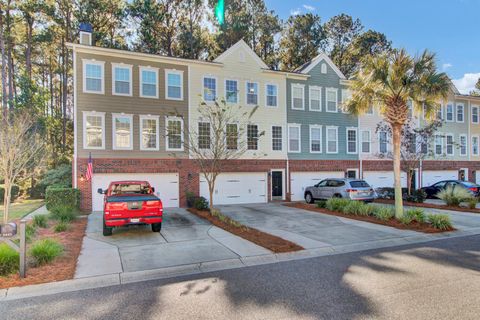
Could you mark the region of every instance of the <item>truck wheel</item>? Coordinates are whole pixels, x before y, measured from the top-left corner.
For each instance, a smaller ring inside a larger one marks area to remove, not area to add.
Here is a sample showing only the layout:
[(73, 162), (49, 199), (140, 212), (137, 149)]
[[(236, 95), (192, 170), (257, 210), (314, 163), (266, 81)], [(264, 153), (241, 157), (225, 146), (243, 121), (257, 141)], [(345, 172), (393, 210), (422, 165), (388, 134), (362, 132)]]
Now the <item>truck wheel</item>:
[(105, 224), (105, 222), (103, 222), (103, 236), (111, 236), (113, 231), (113, 228), (109, 227), (108, 228)]
[(152, 231), (155, 232), (160, 232), (161, 230), (162, 223), (161, 222), (159, 223), (155, 223), (151, 225), (152, 227)]
[(311, 193), (307, 193), (305, 196), (305, 199), (308, 204), (310, 204), (314, 202), (314, 200)]

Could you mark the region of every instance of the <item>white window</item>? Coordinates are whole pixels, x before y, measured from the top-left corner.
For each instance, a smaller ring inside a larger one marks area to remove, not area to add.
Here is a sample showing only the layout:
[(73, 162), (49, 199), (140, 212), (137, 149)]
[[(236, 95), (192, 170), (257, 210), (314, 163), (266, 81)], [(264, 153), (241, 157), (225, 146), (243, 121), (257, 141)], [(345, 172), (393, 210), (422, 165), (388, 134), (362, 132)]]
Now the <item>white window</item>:
[(321, 111), (321, 87), (311, 86), (309, 88), (309, 110), (312, 111)]
[(158, 69), (149, 67), (139, 67), (140, 73), (140, 97), (149, 98), (158, 98)]
[(275, 151), (281, 151), (283, 148), (283, 139), (282, 126), (272, 126), (272, 150)]
[[(436, 155), (443, 155), (443, 140), (441, 135), (436, 135), (434, 140), (435, 154)], [(447, 139), (448, 141), (448, 137), (447, 135)]]
[(112, 118), (113, 150), (133, 150), (133, 116), (124, 114), (112, 114)]
[(479, 155), (479, 137), (477, 136), (472, 136), (472, 155), (477, 156)]
[(462, 104), (457, 104), (456, 108), (457, 112), (457, 122), (462, 123), (464, 122), (464, 105)]
[(83, 143), (84, 149), (105, 149), (105, 113), (101, 112), (83, 112), (83, 127), (84, 125), (83, 134)]
[(266, 106), (269, 107), (277, 107), (278, 105), (278, 86), (274, 84), (267, 84), (266, 87)]
[(178, 70), (165, 70), (165, 91), (166, 89), (165, 95), (166, 99), (171, 100), (183, 100), (183, 72)]
[(467, 154), (467, 136), (462, 134), (462, 135), (459, 136), (460, 142), (460, 155), (462, 156), (466, 156)]
[(437, 120), (442, 120), (444, 119), (443, 110), (443, 106), (441, 103), (438, 107), (436, 115)]
[(361, 148), (361, 152), (364, 153), (370, 153), (371, 141), (371, 132), (368, 130), (363, 130), (361, 136), (362, 141)]
[(338, 101), (337, 93), (338, 93), (337, 89), (333, 88), (327, 88), (326, 91), (326, 98), (327, 96), (326, 103), (326, 111), (329, 112), (337, 112), (337, 99)]
[(210, 123), (204, 122), (199, 122), (198, 125), (198, 148), (201, 149), (210, 149), (211, 147), (211, 136)]
[(116, 64), (112, 63), (112, 95), (132, 96), (132, 66), (124, 64)]
[(288, 127), (288, 152), (292, 152), (299, 153), (301, 150), (301, 126), (296, 124), (289, 124)]
[(210, 77), (204, 77), (203, 80), (203, 96), (205, 101), (215, 101), (216, 97), (217, 97), (216, 88), (216, 78)]
[(83, 93), (91, 93), (104, 94), (104, 62), (100, 61), (88, 60), (83, 60)]
[(472, 106), (472, 123), (477, 124), (479, 123), (479, 107), (477, 106)]
[(341, 109), (343, 113), (348, 113), (346, 102), (350, 99), (351, 99), (351, 94), (350, 90), (346, 89), (342, 89), (341, 92)]
[(225, 80), (225, 98), (227, 103), (238, 103), (238, 82), (235, 80)]
[(357, 152), (357, 129), (355, 128), (347, 128), (346, 132), (347, 140), (347, 154), (356, 154)]
[(247, 127), (247, 149), (250, 150), (258, 150), (258, 144), (259, 134), (258, 125), (250, 124), (248, 124)]
[(310, 125), (310, 152), (313, 153), (321, 153), (322, 151), (322, 126), (318, 125)]
[(183, 151), (183, 120), (179, 117), (166, 117), (166, 151)]
[(382, 154), (386, 154), (388, 151), (388, 135), (386, 131), (380, 131), (379, 134), (379, 153)]
[(327, 74), (327, 65), (326, 63), (322, 63), (321, 68), (321, 73), (323, 74)]
[(238, 124), (234, 123), (230, 123), (226, 125), (226, 134), (227, 150), (237, 150), (238, 148), (238, 134), (239, 136), (238, 128)]
[(449, 122), (453, 122), (454, 120), (454, 107), (452, 103), (448, 103), (446, 107), (446, 121)]
[(154, 151), (159, 150), (159, 116), (152, 116), (140, 115), (140, 149), (146, 151)]
[(326, 140), (327, 148), (326, 152), (329, 153), (338, 153), (338, 127), (326, 127), (326, 135), (327, 139)]
[[(446, 136), (445, 134), (446, 140), (446, 154), (449, 155), (454, 155), (454, 142), (453, 135), (451, 134), (447, 134)], [(443, 149), (442, 152), (443, 154)]]
[(302, 85), (295, 84), (293, 85), (292, 86), (292, 109), (297, 110), (304, 110), (304, 86)]
[(248, 105), (257, 105), (258, 103), (258, 83), (252, 82), (246, 82), (246, 100)]

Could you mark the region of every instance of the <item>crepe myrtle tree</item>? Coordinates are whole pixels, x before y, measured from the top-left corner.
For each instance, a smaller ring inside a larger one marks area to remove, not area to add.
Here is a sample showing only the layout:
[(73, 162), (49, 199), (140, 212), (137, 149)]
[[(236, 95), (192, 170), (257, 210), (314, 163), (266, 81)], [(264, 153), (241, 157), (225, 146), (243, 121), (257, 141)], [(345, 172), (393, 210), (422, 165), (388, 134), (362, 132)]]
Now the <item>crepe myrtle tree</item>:
[(4, 224), (8, 223), (9, 217), (9, 210), (11, 199), (11, 192), (13, 184), (29, 178), (37, 172), (31, 168), (40, 168), (43, 163), (45, 151), (45, 144), (39, 133), (38, 123), (35, 118), (30, 112), (13, 110), (1, 115), (0, 116), (0, 175), (4, 180), (4, 198), (3, 204), (4, 208), (3, 221)]
[[(407, 179), (407, 189), (409, 196), (411, 193), (411, 189), (414, 169), (419, 168), (421, 162), (425, 159), (437, 156), (431, 146), (433, 145), (435, 138), (439, 136), (443, 137), (441, 134), (437, 133), (438, 129), (443, 125), (443, 121), (437, 119), (428, 121), (422, 126), (418, 126), (416, 119), (410, 118), (405, 124), (402, 129), (401, 134), (400, 157), (401, 157), (401, 170), (406, 173)], [(386, 132), (388, 142), (392, 140), (392, 128), (387, 122), (383, 121), (377, 125), (376, 132)], [(378, 154), (378, 157), (383, 158), (393, 159), (393, 152), (388, 152), (386, 153)]]
[(259, 106), (251, 107), (245, 107), (229, 104), (223, 99), (217, 100), (208, 103), (202, 102), (198, 109), (199, 114), (198, 123), (189, 128), (188, 132), (184, 132), (184, 148), (190, 155), (200, 170), (200, 174), (203, 175), (208, 186), (209, 196), (209, 206), (211, 210), (214, 206), (213, 196), (217, 177), (223, 172), (225, 172), (225, 167), (229, 160), (233, 160), (241, 158), (248, 151), (253, 151), (252, 157), (257, 158), (264, 156), (257, 151), (259, 141), (265, 132), (258, 131), (258, 127), (251, 127), (251, 132), (247, 132), (253, 116), (256, 112)]
[(414, 107), (429, 117), (436, 113), (439, 106), (438, 102), (446, 100), (450, 89), (450, 82), (446, 74), (437, 72), (437, 68), (435, 60), (435, 55), (427, 51), (416, 57), (412, 57), (403, 49), (395, 49), (389, 52), (373, 56), (367, 56), (363, 59), (359, 68), (354, 74), (349, 86), (351, 91), (351, 97), (346, 103), (347, 110), (353, 114), (364, 114), (372, 104), (377, 107), (384, 121), (390, 126), (392, 134), (395, 201), (395, 217), (400, 218), (403, 214), (403, 207), (401, 183), (401, 153), (402, 131), (409, 118), (409, 108), (408, 101), (412, 102)]

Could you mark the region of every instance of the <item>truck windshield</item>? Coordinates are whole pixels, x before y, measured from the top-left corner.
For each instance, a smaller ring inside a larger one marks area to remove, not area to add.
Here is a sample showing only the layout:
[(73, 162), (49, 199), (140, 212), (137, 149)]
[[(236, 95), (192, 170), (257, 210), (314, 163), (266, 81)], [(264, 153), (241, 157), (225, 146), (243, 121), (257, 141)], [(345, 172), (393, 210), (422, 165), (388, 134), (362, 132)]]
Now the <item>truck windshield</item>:
[(112, 186), (112, 190), (111, 194), (113, 195), (126, 194), (148, 194), (150, 190), (149, 186), (145, 184), (116, 184)]

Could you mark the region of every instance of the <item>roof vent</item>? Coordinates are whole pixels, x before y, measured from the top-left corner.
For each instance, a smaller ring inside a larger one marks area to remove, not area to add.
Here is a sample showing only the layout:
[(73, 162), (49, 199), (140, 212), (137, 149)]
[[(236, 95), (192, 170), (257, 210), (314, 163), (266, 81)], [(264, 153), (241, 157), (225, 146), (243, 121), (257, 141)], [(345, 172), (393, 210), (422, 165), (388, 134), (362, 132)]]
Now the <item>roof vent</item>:
[(92, 26), (90, 23), (82, 22), (81, 24), (80, 22), (79, 29), (80, 32), (79, 37), (79, 43), (83, 45), (87, 45), (91, 46), (93, 42), (92, 41), (92, 35), (93, 31)]

